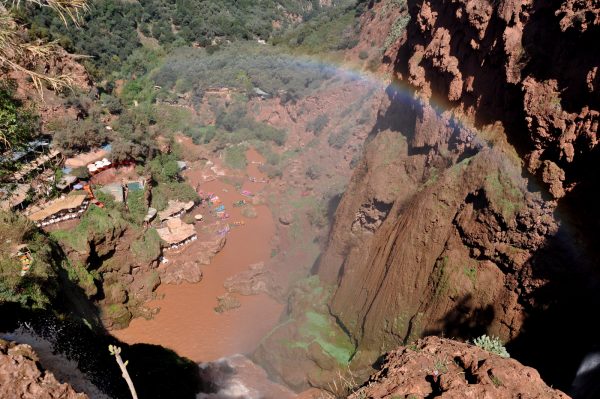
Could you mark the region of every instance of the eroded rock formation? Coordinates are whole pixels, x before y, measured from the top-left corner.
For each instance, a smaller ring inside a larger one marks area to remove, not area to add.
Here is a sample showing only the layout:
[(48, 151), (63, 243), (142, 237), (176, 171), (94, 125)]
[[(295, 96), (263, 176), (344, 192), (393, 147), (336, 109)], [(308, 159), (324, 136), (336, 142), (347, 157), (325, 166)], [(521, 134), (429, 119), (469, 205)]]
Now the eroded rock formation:
[(387, 399), (404, 397), (469, 398), (512, 398), (525, 397), (530, 398), (567, 399), (567, 395), (546, 385), (542, 380), (536, 370), (524, 366), (514, 359), (506, 359), (472, 345), (435, 337), (429, 337), (408, 347), (403, 347), (386, 354), (382, 369), (370, 378), (367, 386), (350, 395), (350, 399), (368, 398), (375, 399)]
[[(356, 344), (355, 365), (371, 364), (381, 352), (431, 333), (468, 339), (488, 331), (509, 342), (518, 358), (540, 370), (544, 379), (567, 389), (580, 359), (596, 340), (586, 327), (588, 316), (578, 309), (598, 306), (594, 293), (600, 280), (594, 264), (598, 260), (593, 178), (598, 169), (598, 130), (600, 105), (597, 71), (600, 64), (598, 4), (590, 1), (553, 2), (544, 0), (518, 1), (419, 1), (408, 1), (409, 24), (396, 53), (389, 54), (395, 73), (363, 157), (338, 208), (328, 247), (321, 259), (318, 272), (323, 281), (338, 286), (329, 302), (331, 312)], [(574, 342), (572, 346), (560, 348), (551, 342)], [(546, 348), (553, 346), (552, 361)]]

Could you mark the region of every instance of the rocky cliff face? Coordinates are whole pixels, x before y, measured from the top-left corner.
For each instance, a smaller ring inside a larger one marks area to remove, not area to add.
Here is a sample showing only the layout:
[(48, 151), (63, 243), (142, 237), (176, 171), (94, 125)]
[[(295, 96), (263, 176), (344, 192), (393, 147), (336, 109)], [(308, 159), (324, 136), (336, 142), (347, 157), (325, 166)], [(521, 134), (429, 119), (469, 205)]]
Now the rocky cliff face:
[(339, 207), (327, 249), (317, 268), (321, 279), (338, 287), (330, 300), (330, 310), (358, 347), (353, 362), (367, 364), (386, 350), (430, 333), (470, 339), (487, 331), (509, 342), (517, 358), (539, 369), (545, 379), (566, 388), (574, 376), (576, 365), (595, 340), (586, 326), (588, 316), (579, 308), (596, 305), (598, 242), (594, 232), (598, 224), (593, 178), (598, 169), (598, 131), (600, 104), (598, 81), (600, 21), (597, 1), (489, 1), (485, 0), (407, 1), (410, 22), (400, 42), (387, 53), (395, 72), (362, 160)]
[(68, 384), (59, 382), (52, 373), (42, 369), (38, 362), (37, 356), (29, 345), (20, 345), (0, 340), (0, 396), (4, 398), (21, 398), (52, 399), (56, 398), (71, 399), (85, 399), (89, 397), (86, 394), (78, 393)]

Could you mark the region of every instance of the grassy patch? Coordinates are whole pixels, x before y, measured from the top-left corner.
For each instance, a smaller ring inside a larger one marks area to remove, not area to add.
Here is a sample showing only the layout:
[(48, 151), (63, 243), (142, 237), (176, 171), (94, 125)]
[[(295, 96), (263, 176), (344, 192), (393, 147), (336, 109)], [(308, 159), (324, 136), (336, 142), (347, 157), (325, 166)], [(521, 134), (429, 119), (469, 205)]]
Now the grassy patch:
[(97, 287), (95, 282), (98, 276), (88, 270), (83, 264), (79, 263), (72, 263), (67, 260), (64, 264), (64, 267), (67, 272), (69, 280), (73, 282), (83, 289), (87, 296), (90, 297), (98, 293)]
[(309, 311), (305, 315), (306, 319), (299, 328), (300, 335), (305, 338), (305, 341), (297, 342), (292, 345), (307, 346), (314, 342), (320, 345), (323, 350), (340, 364), (347, 364), (350, 360), (355, 350), (354, 346), (349, 339), (333, 322), (329, 317), (314, 311)]
[(411, 17), (406, 13), (399, 16), (394, 23), (384, 43), (384, 50), (386, 50), (398, 40), (404, 33), (410, 21)]
[(469, 267), (465, 266), (463, 270), (464, 273), (466, 277), (468, 277), (470, 279), (473, 286), (474, 287), (476, 286), (477, 278), (477, 269), (474, 267)]
[(237, 145), (229, 147), (225, 150), (225, 164), (231, 168), (236, 169), (245, 169), (247, 165), (247, 162), (245, 153), (247, 149), (245, 145)]
[(289, 348), (298, 348), (307, 350), (312, 343), (318, 344), (326, 354), (336, 360), (339, 364), (344, 365), (348, 363), (354, 354), (355, 348), (349, 337), (342, 331), (331, 316), (321, 311), (324, 307), (322, 305), (329, 299), (330, 292), (320, 281), (318, 276), (311, 276), (296, 283), (297, 287), (306, 295), (305, 302), (315, 305), (310, 307), (301, 313), (296, 315), (293, 321), (297, 324), (300, 337), (298, 340), (282, 342)]
[(138, 260), (142, 263), (149, 263), (157, 259), (160, 255), (160, 238), (158, 234), (154, 228), (150, 228), (138, 239), (131, 244), (131, 249), (137, 260)]
[(349, 4), (344, 7), (333, 7), (280, 36), (273, 38), (274, 44), (291, 48), (303, 53), (312, 54), (325, 53), (335, 50), (340, 50), (354, 47), (358, 41), (358, 37), (359, 27), (355, 7), (355, 2), (346, 2)]
[[(52, 243), (34, 227), (32, 223), (25, 217), (11, 212), (0, 211), (0, 256), (0, 305), (7, 302), (19, 303), (23, 306), (29, 308), (46, 308), (59, 293), (57, 270), (60, 266), (52, 256)], [(19, 244), (26, 244), (31, 253), (32, 261), (29, 271), (23, 276), (21, 275), (22, 265), (18, 259), (12, 256)]]

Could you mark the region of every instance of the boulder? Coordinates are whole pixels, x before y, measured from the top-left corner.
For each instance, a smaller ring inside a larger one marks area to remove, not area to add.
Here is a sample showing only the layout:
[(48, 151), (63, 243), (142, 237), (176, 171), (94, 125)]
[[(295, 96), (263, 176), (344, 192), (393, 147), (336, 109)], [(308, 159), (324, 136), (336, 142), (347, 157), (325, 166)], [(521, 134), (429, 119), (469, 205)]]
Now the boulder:
[(162, 265), (159, 269), (161, 280), (161, 282), (168, 284), (180, 284), (183, 282), (192, 283), (196, 283), (202, 280), (203, 274), (201, 268), (201, 264), (198, 262), (192, 261), (188, 261), (183, 263)]

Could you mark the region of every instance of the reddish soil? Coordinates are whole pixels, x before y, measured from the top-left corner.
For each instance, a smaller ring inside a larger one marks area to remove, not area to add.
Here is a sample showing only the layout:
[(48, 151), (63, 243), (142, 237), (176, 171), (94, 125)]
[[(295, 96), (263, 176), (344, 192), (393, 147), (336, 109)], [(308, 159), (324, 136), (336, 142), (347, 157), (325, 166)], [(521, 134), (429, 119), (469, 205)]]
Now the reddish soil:
[(130, 180), (139, 179), (139, 176), (135, 172), (134, 166), (122, 166), (124, 167), (112, 168), (108, 169), (101, 172), (95, 175), (90, 179), (93, 184), (97, 184), (102, 185), (118, 182), (126, 181)]
[[(276, 324), (284, 307), (265, 294), (250, 296), (237, 296), (242, 307), (220, 314), (215, 312), (216, 298), (226, 293), (223, 283), (227, 278), (247, 270), (249, 265), (269, 259), (275, 227), (269, 207), (261, 205), (255, 206), (258, 216), (252, 219), (242, 217), (241, 208), (233, 208), (232, 203), (244, 198), (234, 187), (219, 180), (203, 183), (202, 172), (192, 167), (185, 176), (194, 188), (199, 182), (201, 190), (218, 194), (231, 217), (229, 221), (245, 220), (246, 226), (234, 227), (228, 235), (225, 248), (213, 258), (212, 263), (203, 268), (203, 280), (197, 284), (161, 285), (157, 292), (165, 297), (148, 304), (162, 308), (153, 320), (136, 319), (124, 330), (114, 331), (114, 335), (128, 343), (142, 342), (166, 346), (195, 361), (210, 361), (237, 353), (250, 353), (259, 342)], [(198, 256), (193, 243), (180, 253), (166, 253), (170, 263), (194, 260)], [(252, 161), (264, 161), (257, 152), (250, 150), (247, 154), (249, 165), (247, 169), (248, 176), (260, 178), (264, 177)], [(247, 182), (243, 185), (244, 190), (260, 191), (266, 184)], [(196, 212), (200, 213), (205, 210), (201, 208)]]

